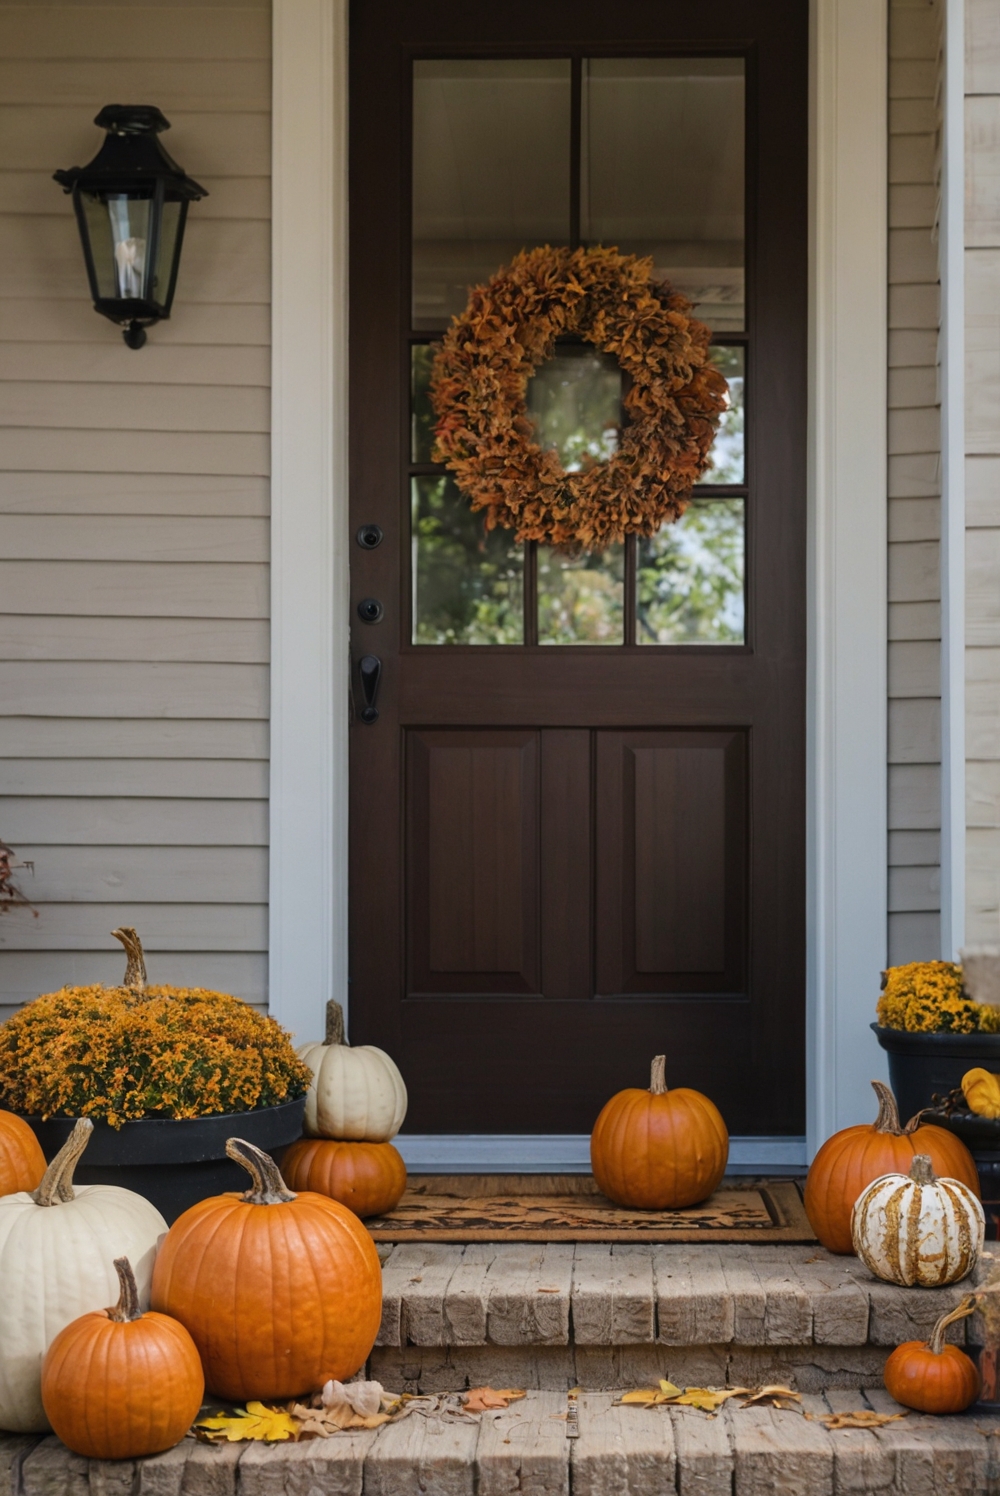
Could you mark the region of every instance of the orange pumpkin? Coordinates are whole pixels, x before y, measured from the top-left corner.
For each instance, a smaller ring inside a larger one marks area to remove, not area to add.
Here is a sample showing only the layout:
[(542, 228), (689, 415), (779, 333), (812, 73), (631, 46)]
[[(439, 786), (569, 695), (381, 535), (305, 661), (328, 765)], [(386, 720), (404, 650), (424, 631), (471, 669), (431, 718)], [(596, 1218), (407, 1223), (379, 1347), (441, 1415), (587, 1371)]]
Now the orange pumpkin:
[(44, 1155), (32, 1129), (22, 1118), (11, 1112), (0, 1110), (0, 1195), (35, 1190), (39, 1185), (47, 1167)]
[(803, 1199), (810, 1224), (822, 1245), (833, 1253), (852, 1253), (851, 1217), (855, 1201), (874, 1180), (889, 1173), (908, 1174), (914, 1157), (919, 1154), (929, 1155), (936, 1175), (959, 1180), (980, 1197), (979, 1176), (971, 1154), (961, 1139), (942, 1127), (920, 1124), (920, 1113), (901, 1128), (895, 1098), (887, 1085), (880, 1081), (872, 1081), (880, 1107), (875, 1124), (856, 1125), (836, 1133), (822, 1145), (809, 1170)]
[(346, 1381), (363, 1365), (373, 1345), (381, 1320), (381, 1269), (374, 1242), (354, 1214), (339, 1203), (317, 1193), (289, 1191), (273, 1159), (239, 1138), (228, 1140), (226, 1153), (250, 1172), (253, 1182), (246, 1194), (226, 1194), (199, 1201), (180, 1216), (167, 1233), (155, 1263), (152, 1286), (152, 1307), (178, 1319), (189, 1331), (200, 1353), (209, 1390), (225, 1401), (282, 1401), (317, 1388), (330, 1378)]
[(41, 1393), (45, 1411), (55, 1433), (74, 1453), (96, 1459), (133, 1459), (156, 1454), (175, 1445), (187, 1432), (199, 1410), (204, 1394), (204, 1377), (196, 1346), (186, 1329), (175, 1320), (156, 1312), (141, 1313), (135, 1277), (127, 1257), (114, 1259), (120, 1285), (119, 1301), (115, 1307), (82, 1315), (59, 1332), (46, 1353), (42, 1368)]
[(407, 1177), (405, 1165), (397, 1149), (390, 1143), (303, 1138), (289, 1146), (282, 1159), (282, 1173), (289, 1187), (296, 1190), (312, 1190), (338, 1201), (362, 1218), (385, 1213), (397, 1205), (405, 1189)]
[(979, 1395), (981, 1383), (978, 1369), (968, 1355), (957, 1346), (945, 1343), (943, 1334), (949, 1325), (973, 1312), (976, 1303), (971, 1295), (955, 1309), (938, 1319), (928, 1342), (912, 1341), (898, 1346), (888, 1358), (884, 1371), (885, 1386), (892, 1397), (904, 1406), (918, 1411), (936, 1414), (960, 1413), (969, 1407)]
[(594, 1176), (603, 1193), (620, 1205), (644, 1209), (673, 1209), (701, 1202), (716, 1189), (725, 1171), (728, 1155), (728, 1132), (720, 1113), (709, 1099), (697, 1091), (683, 1088), (668, 1090), (665, 1081), (665, 1056), (657, 1056), (652, 1060), (650, 1089), (629, 1088), (614, 1095), (601, 1111), (591, 1137), (591, 1159)]

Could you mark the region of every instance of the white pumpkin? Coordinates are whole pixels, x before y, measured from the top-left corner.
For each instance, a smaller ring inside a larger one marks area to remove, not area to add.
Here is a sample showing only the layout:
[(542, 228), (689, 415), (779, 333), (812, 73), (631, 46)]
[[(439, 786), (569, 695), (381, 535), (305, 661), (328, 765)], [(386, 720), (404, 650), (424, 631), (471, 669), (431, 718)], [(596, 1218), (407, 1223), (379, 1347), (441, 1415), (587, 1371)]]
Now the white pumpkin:
[(327, 1005), (326, 1043), (305, 1044), (297, 1050), (299, 1056), (311, 1069), (313, 1077), (307, 1094), (304, 1127), (307, 1136), (353, 1141), (388, 1142), (399, 1130), (406, 1115), (407, 1091), (399, 1070), (389, 1055), (376, 1046), (350, 1047), (345, 1041), (342, 1007), (332, 1000)]
[(118, 1186), (72, 1186), (72, 1174), (94, 1127), (88, 1119), (80, 1119), (34, 1192), (19, 1192), (0, 1197), (0, 1428), (14, 1432), (44, 1432), (50, 1427), (42, 1406), (40, 1387), (42, 1357), (56, 1335), (79, 1316), (117, 1303), (115, 1258), (125, 1256), (133, 1263), (142, 1308), (148, 1308), (152, 1271), (158, 1243), (167, 1230), (166, 1222), (153, 1205), (141, 1196)]
[(958, 1180), (935, 1176), (929, 1156), (916, 1154), (908, 1174), (889, 1173), (876, 1179), (859, 1196), (852, 1211), (852, 1239), (856, 1254), (877, 1278), (905, 1286), (939, 1287), (959, 1281), (971, 1272), (984, 1245), (985, 1213), (974, 1192)]

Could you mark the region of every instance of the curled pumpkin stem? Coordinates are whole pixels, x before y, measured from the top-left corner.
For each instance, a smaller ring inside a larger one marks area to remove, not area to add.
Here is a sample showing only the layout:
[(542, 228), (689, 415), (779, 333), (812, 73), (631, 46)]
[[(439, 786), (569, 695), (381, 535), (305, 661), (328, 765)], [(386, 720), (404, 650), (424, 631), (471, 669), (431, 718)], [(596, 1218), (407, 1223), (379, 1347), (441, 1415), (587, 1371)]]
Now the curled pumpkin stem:
[(879, 1106), (878, 1115), (874, 1125), (876, 1132), (898, 1136), (910, 1135), (920, 1124), (921, 1116), (919, 1112), (906, 1124), (905, 1129), (901, 1124), (896, 1099), (890, 1087), (882, 1080), (873, 1080), (871, 1083), (877, 1097)]
[(326, 1020), (325, 1041), (327, 1045), (346, 1045), (344, 1013), (341, 1004), (335, 1000), (331, 999), (326, 1003)]
[(938, 1319), (933, 1329), (928, 1342), (928, 1348), (935, 1354), (940, 1355), (943, 1351), (945, 1340), (945, 1332), (950, 1325), (963, 1319), (975, 1312), (978, 1302), (978, 1295), (968, 1295), (958, 1306)]
[(120, 1286), (119, 1298), (116, 1305), (105, 1309), (109, 1319), (116, 1322), (129, 1322), (141, 1319), (143, 1315), (139, 1305), (139, 1296), (133, 1270), (127, 1257), (115, 1258), (114, 1263)]
[(651, 1065), (651, 1074), (649, 1090), (651, 1094), (658, 1095), (666, 1094), (668, 1090), (665, 1078), (665, 1056), (659, 1055), (653, 1058)]
[(112, 936), (120, 941), (126, 951), (127, 959), (126, 971), (122, 983), (123, 987), (132, 989), (139, 995), (144, 994), (147, 983), (147, 976), (142, 945), (136, 930), (131, 927), (118, 927), (111, 932)]
[(274, 1160), (262, 1150), (243, 1140), (232, 1138), (226, 1142), (226, 1153), (228, 1157), (242, 1166), (251, 1176), (253, 1182), (251, 1187), (241, 1197), (250, 1204), (270, 1205), (287, 1202), (296, 1199), (296, 1193), (288, 1189)]
[(76, 1197), (73, 1185), (73, 1175), (78, 1162), (86, 1147), (93, 1129), (93, 1122), (88, 1118), (80, 1118), (76, 1122), (67, 1140), (48, 1166), (38, 1187), (31, 1195), (35, 1204), (44, 1207), (72, 1201)]

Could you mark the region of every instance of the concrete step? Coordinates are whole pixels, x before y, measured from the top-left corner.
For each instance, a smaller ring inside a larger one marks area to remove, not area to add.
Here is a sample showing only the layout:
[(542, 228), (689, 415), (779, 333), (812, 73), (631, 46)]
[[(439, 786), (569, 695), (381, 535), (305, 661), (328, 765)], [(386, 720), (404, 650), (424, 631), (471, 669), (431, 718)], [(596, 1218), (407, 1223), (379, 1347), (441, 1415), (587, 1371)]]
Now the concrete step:
[[(714, 1417), (692, 1409), (617, 1407), (611, 1393), (582, 1393), (578, 1400), (578, 1437), (568, 1437), (566, 1393), (538, 1391), (503, 1412), (461, 1422), (415, 1415), (394, 1425), (296, 1444), (207, 1446), (188, 1440), (165, 1454), (143, 1461), (91, 1462), (71, 1454), (57, 1439), (0, 1436), (0, 1496), (518, 1496), (766, 1496), (779, 1491), (784, 1496), (996, 1496), (1000, 1491), (1000, 1418), (969, 1415), (937, 1419), (916, 1415), (874, 1430), (831, 1431), (797, 1412), (727, 1406)], [(854, 1392), (804, 1398), (809, 1413), (858, 1410), (898, 1411), (886, 1394)]]
[[(646, 1384), (663, 1375), (682, 1385), (759, 1385), (777, 1380), (807, 1392), (881, 1385), (885, 1357), (899, 1342), (927, 1336), (937, 1318), (961, 1299), (975, 1280), (941, 1290), (905, 1289), (879, 1282), (853, 1257), (833, 1256), (817, 1246), (599, 1245), (589, 1244), (399, 1245), (383, 1249), (384, 1313), (368, 1373), (395, 1390), (438, 1392), (470, 1385), (521, 1386), (562, 1392), (571, 1385), (610, 1391)], [(950, 1337), (960, 1344), (977, 1333), (975, 1319), (954, 1326)]]

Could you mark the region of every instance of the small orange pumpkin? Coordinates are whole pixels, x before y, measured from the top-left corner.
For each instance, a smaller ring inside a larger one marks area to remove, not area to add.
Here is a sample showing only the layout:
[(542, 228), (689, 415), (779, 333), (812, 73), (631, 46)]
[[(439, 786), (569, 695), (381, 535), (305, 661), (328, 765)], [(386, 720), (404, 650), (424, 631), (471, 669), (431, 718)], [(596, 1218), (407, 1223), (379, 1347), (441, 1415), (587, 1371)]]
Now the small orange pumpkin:
[(820, 1243), (829, 1251), (845, 1254), (853, 1252), (851, 1221), (853, 1208), (860, 1195), (875, 1179), (887, 1174), (908, 1174), (916, 1154), (929, 1155), (936, 1175), (958, 1180), (980, 1197), (979, 1177), (971, 1154), (960, 1138), (942, 1127), (921, 1123), (919, 1113), (903, 1128), (900, 1123), (895, 1097), (887, 1085), (880, 1081), (871, 1081), (880, 1105), (876, 1122), (848, 1127), (831, 1136), (820, 1148), (808, 1172), (803, 1199), (808, 1219)]
[(945, 1342), (944, 1335), (948, 1326), (972, 1313), (976, 1306), (974, 1296), (969, 1296), (958, 1306), (937, 1321), (928, 1342), (912, 1341), (898, 1346), (888, 1358), (884, 1371), (885, 1388), (897, 1402), (911, 1409), (934, 1414), (949, 1414), (962, 1412), (972, 1404), (979, 1395), (981, 1383), (979, 1370), (968, 1355), (957, 1346)]
[(407, 1176), (404, 1160), (391, 1143), (303, 1138), (290, 1146), (282, 1157), (282, 1174), (290, 1189), (315, 1191), (340, 1202), (361, 1218), (383, 1214), (397, 1205), (405, 1189)]
[(381, 1322), (381, 1267), (373, 1239), (350, 1210), (322, 1194), (289, 1191), (273, 1159), (244, 1140), (229, 1139), (225, 1152), (251, 1174), (252, 1186), (245, 1194), (226, 1194), (199, 1201), (180, 1216), (166, 1234), (155, 1263), (152, 1286), (152, 1307), (178, 1319), (189, 1331), (201, 1355), (207, 1386), (221, 1400), (243, 1402), (248, 1398), (277, 1403), (320, 1387), (330, 1378), (346, 1382), (367, 1360)]
[(11, 1112), (0, 1110), (0, 1195), (37, 1190), (46, 1169), (46, 1160), (33, 1130), (22, 1118)]
[(675, 1209), (701, 1202), (715, 1190), (723, 1176), (728, 1158), (728, 1131), (716, 1106), (700, 1092), (683, 1088), (668, 1090), (665, 1081), (665, 1056), (652, 1059), (650, 1089), (628, 1088), (614, 1095), (602, 1109), (591, 1135), (591, 1163), (599, 1189), (619, 1205), (643, 1209)]
[(204, 1395), (204, 1377), (197, 1349), (187, 1330), (177, 1321), (159, 1313), (141, 1311), (135, 1277), (127, 1257), (114, 1259), (120, 1285), (119, 1301), (113, 1308), (87, 1313), (67, 1325), (54, 1339), (43, 1360), (41, 1390), (44, 1409), (55, 1433), (74, 1453), (95, 1459), (133, 1459), (152, 1455), (172, 1447), (186, 1434), (198, 1412)]

